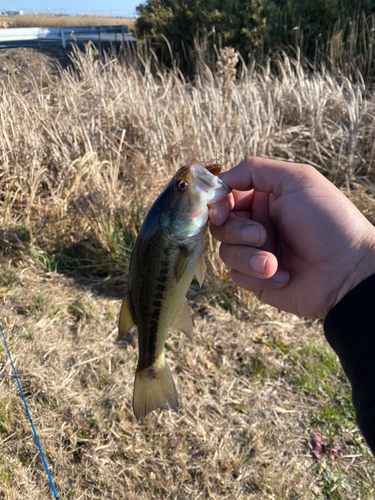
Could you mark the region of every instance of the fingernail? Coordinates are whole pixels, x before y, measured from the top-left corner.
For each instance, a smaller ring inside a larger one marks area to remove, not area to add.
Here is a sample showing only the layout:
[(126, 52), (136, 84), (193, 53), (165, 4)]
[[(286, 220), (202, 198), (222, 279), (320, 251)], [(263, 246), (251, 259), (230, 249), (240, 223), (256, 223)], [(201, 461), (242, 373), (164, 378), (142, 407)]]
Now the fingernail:
[(281, 284), (288, 282), (289, 278), (289, 274), (287, 271), (280, 269), (276, 271), (276, 272), (272, 277), (271, 279), (276, 283)]
[(259, 244), (260, 240), (260, 231), (259, 227), (252, 225), (245, 227), (242, 231), (242, 236), (244, 241), (251, 244)]
[(253, 270), (258, 273), (260, 274), (264, 274), (266, 262), (268, 258), (268, 256), (267, 256), (255, 255), (257, 256), (253, 256), (250, 260), (250, 264)]

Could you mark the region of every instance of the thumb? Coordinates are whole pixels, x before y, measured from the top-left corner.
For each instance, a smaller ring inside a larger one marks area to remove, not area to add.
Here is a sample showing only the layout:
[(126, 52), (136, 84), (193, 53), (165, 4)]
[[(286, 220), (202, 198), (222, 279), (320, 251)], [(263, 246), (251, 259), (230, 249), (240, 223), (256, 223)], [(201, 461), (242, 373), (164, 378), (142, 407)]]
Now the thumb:
[(297, 183), (304, 187), (310, 184), (307, 174), (311, 174), (312, 171), (318, 173), (312, 166), (256, 157), (248, 157), (243, 160), (235, 167), (228, 171), (220, 175), (220, 178), (233, 189), (240, 191), (248, 191), (252, 189), (267, 193), (273, 193), (277, 198), (288, 191), (292, 182), (295, 188)]

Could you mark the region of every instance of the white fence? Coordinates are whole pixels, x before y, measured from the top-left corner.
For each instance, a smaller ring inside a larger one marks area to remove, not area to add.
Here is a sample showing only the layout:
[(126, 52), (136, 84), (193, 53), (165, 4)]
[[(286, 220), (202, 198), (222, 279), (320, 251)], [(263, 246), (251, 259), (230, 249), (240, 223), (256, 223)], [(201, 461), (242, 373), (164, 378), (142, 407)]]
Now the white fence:
[(74, 27), (52, 28), (12, 28), (0, 30), (0, 44), (10, 42), (18, 43), (17, 42), (37, 40), (51, 43), (55, 42), (61, 44), (63, 48), (66, 48), (66, 43), (71, 42), (76, 43), (91, 40), (98, 43), (102, 42), (125, 42), (134, 43), (138, 40), (132, 35), (128, 33), (128, 26), (95, 26), (93, 27)]

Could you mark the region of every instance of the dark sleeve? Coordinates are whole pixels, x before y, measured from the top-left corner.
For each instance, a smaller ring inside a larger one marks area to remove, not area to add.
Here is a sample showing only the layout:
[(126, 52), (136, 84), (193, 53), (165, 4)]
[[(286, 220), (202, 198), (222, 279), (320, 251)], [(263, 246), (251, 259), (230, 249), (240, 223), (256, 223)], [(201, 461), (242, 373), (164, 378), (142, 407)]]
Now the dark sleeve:
[(352, 386), (352, 397), (358, 425), (371, 450), (375, 454), (375, 274), (360, 283), (338, 302), (326, 317), (324, 324), (324, 333), (329, 343), (338, 355), (344, 370)]

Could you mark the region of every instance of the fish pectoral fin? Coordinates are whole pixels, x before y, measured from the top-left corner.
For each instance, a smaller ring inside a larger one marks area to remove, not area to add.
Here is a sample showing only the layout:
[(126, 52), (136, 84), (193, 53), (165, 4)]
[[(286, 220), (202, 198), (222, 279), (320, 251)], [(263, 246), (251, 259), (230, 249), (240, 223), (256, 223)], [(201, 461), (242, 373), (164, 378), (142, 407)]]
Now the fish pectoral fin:
[(129, 291), (127, 291), (121, 307), (120, 315), (119, 320), (119, 331), (118, 340), (124, 337), (135, 325), (133, 318), (131, 314), (130, 306), (130, 302)]
[(198, 259), (197, 268), (195, 274), (201, 288), (203, 283), (206, 272), (206, 265), (203, 250)]
[(178, 397), (174, 382), (168, 365), (164, 358), (164, 352), (162, 358), (148, 368), (141, 370), (137, 368), (134, 385), (133, 402), (133, 410), (137, 420), (143, 420), (148, 413), (158, 408), (174, 411), (178, 411)]
[(186, 247), (180, 247), (180, 254), (177, 262), (175, 267), (175, 271), (176, 283), (178, 283), (183, 275), (189, 263), (190, 255), (191, 257), (191, 252), (186, 249)]
[(190, 312), (189, 312), (187, 299), (185, 297), (183, 302), (171, 326), (175, 327), (188, 336), (193, 341), (193, 324)]

